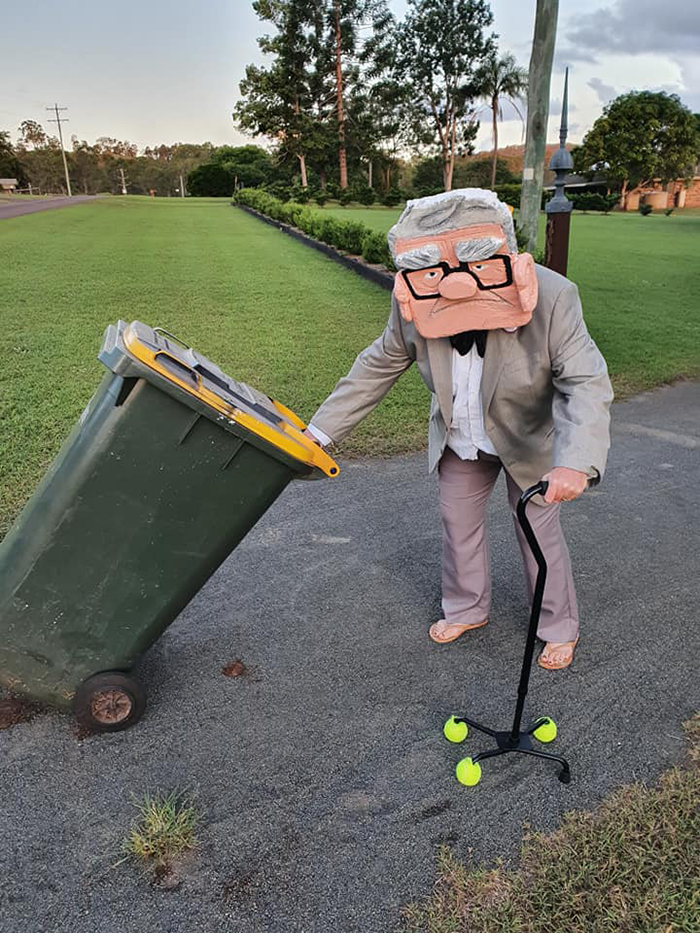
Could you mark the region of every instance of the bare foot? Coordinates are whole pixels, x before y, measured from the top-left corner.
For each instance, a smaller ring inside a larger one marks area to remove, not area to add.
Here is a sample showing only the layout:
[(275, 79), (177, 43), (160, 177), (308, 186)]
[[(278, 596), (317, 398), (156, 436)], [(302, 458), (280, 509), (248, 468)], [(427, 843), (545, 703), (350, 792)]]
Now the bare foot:
[(571, 663), (573, 659), (575, 650), (579, 640), (578, 638), (573, 641), (562, 643), (557, 643), (547, 642), (538, 659), (538, 665), (548, 670), (558, 670), (567, 668)]
[(478, 623), (465, 625), (461, 624), (449, 624), (443, 619), (430, 625), (429, 635), (432, 640), (438, 643), (447, 643), (453, 641), (465, 632), (471, 630), (480, 628), (487, 624), (488, 619)]

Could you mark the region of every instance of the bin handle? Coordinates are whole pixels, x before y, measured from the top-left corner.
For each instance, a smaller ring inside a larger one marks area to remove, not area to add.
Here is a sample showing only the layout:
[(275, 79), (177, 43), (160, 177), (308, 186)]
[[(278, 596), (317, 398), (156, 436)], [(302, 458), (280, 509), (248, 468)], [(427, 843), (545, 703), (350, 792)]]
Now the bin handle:
[(185, 374), (189, 376), (192, 380), (197, 391), (201, 386), (201, 376), (196, 370), (180, 359), (165, 351), (158, 351), (153, 358), (157, 362), (164, 358), (174, 365), (175, 375), (181, 376)]
[(192, 348), (182, 340), (161, 326), (153, 328), (153, 332), (169, 338), (183, 348), (188, 350)]

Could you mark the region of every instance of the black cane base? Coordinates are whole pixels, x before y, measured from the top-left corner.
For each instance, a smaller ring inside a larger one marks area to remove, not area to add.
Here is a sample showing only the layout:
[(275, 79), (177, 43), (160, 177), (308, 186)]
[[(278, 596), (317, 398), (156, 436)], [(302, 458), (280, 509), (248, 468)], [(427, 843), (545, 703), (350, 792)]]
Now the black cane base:
[(455, 716), (453, 720), (455, 724), (464, 723), (469, 727), (481, 732), (495, 739), (497, 747), (479, 753), (472, 758), (473, 764), (495, 757), (512, 752), (516, 752), (524, 754), (554, 762), (560, 766), (558, 777), (561, 782), (565, 784), (570, 783), (571, 777), (569, 762), (561, 756), (535, 748), (531, 736), (542, 724), (540, 719), (525, 730), (519, 731), (514, 738), (512, 731), (496, 731), (468, 718)]

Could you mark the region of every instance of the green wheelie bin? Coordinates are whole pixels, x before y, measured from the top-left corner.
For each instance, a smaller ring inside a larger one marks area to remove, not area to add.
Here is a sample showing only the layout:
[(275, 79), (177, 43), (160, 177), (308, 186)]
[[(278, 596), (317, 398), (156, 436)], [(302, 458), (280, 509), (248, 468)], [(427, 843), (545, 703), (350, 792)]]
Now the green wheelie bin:
[(133, 725), (145, 710), (145, 691), (130, 671), (141, 655), (150, 647), (294, 478), (335, 477), (339, 471), (335, 462), (303, 433), (304, 423), (280, 403), (224, 374), (216, 365), (162, 329), (121, 321), (107, 328), (99, 358), (109, 370), (29, 502), (0, 546), (0, 685), (39, 702), (73, 709), (84, 726), (94, 731), (116, 731)]

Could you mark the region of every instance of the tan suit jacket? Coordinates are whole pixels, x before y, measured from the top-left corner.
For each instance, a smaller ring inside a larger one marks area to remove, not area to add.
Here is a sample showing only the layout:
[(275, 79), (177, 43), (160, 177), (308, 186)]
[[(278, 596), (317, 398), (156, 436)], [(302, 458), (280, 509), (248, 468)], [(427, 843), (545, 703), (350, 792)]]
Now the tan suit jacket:
[[(511, 334), (501, 330), (489, 332), (483, 366), (482, 393), (485, 430), (504, 465), (522, 490), (536, 483), (554, 466), (569, 467), (589, 474), (596, 483), (604, 472), (609, 446), (609, 410), (613, 395), (604, 358), (586, 330), (577, 288), (571, 281), (541, 266), (536, 266), (539, 290), (538, 301), (531, 322)], [(452, 417), (452, 347), (448, 338), (423, 339), (413, 324), (403, 321), (394, 297), (387, 327), (376, 341), (359, 354), (353, 366), (314, 415), (311, 422), (338, 443), (379, 403), (402, 373), (415, 362), (432, 395), (429, 431), (429, 470), (435, 471), (446, 446)]]

